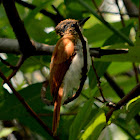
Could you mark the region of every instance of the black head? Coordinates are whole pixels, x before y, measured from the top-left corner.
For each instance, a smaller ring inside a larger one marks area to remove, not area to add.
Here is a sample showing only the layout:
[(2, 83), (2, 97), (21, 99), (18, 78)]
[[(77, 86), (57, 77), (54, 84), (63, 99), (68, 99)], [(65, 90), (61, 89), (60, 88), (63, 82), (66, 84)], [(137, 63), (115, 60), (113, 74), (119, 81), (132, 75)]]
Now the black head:
[(72, 19), (67, 19), (62, 21), (57, 25), (55, 29), (57, 34), (59, 34), (61, 36), (68, 34), (71, 35), (76, 35), (77, 33), (75, 30), (75, 26), (73, 26), (77, 23), (81, 28), (83, 26), (85, 22), (89, 19), (89, 17), (82, 20), (78, 20), (80, 21)]

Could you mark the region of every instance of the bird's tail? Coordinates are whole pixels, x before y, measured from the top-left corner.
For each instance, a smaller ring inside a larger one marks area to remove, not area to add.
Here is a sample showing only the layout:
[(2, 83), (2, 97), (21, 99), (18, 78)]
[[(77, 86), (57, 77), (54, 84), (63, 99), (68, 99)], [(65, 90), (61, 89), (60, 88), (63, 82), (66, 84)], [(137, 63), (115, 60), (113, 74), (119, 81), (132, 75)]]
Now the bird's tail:
[(64, 88), (60, 87), (58, 93), (58, 95), (54, 103), (54, 108), (53, 117), (53, 121), (52, 130), (54, 137), (56, 135), (58, 126), (59, 124), (60, 116), (60, 112), (61, 102), (63, 94), (63, 89)]

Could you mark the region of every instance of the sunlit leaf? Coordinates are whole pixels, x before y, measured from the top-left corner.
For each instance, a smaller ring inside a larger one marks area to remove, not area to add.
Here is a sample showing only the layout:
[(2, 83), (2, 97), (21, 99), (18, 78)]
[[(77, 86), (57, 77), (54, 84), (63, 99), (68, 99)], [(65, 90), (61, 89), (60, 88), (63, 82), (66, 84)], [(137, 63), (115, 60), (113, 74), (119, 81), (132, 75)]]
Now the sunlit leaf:
[(80, 140), (97, 140), (98, 138), (98, 137), (105, 126), (106, 124), (106, 117), (104, 112), (100, 110), (99, 113), (98, 112), (94, 118), (93, 116), (93, 118), (86, 127), (81, 137), (80, 136)]
[(128, 102), (130, 103), (127, 104), (127, 108), (126, 106), (128, 112), (127, 117), (127, 121), (129, 122), (133, 117), (134, 119), (134, 116), (140, 112), (140, 96), (139, 96), (135, 98)]
[(85, 104), (80, 110), (71, 126), (70, 130), (69, 139), (70, 140), (75, 140), (77, 139), (79, 135), (82, 130), (82, 129), (85, 125), (85, 121), (86, 123), (88, 119), (92, 110), (93, 99), (90, 99), (90, 100), (85, 103)]
[(6, 137), (14, 131), (18, 130), (14, 127), (10, 127), (12, 128), (3, 128), (0, 132), (0, 138)]

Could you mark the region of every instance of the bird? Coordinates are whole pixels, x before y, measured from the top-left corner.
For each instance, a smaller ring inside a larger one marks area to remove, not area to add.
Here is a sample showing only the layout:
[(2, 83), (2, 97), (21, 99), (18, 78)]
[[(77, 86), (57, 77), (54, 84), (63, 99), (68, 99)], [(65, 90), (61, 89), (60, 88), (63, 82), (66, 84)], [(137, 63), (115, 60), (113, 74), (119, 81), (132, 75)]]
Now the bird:
[[(52, 131), (54, 136), (57, 135), (57, 129), (59, 125), (60, 115), (60, 108), (64, 101), (68, 98), (68, 94), (73, 91), (74, 88), (78, 88), (79, 84), (80, 84), (80, 80), (82, 77), (81, 72), (82, 74), (82, 69), (84, 65), (83, 50), (82, 42), (81, 41), (78, 34), (75, 29), (75, 25), (76, 23), (81, 31), (84, 24), (89, 18), (90, 17), (87, 17), (82, 20), (68, 19), (61, 21), (55, 28), (56, 33), (60, 36), (60, 38), (56, 44), (56, 45), (51, 58), (50, 69), (50, 90), (52, 97), (53, 95), (54, 109), (53, 116)], [(88, 44), (86, 39), (84, 36), (84, 40), (86, 40), (87, 54), (87, 69), (89, 70), (91, 63)]]

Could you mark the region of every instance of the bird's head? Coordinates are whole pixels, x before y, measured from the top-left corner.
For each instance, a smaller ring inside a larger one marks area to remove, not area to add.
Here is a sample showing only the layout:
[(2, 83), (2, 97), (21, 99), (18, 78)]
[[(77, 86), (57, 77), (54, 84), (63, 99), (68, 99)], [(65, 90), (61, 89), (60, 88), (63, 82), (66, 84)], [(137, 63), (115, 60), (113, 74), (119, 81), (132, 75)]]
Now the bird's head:
[(57, 25), (55, 29), (57, 34), (61, 36), (61, 37), (65, 35), (77, 35), (77, 32), (75, 30), (75, 26), (76, 22), (79, 26), (80, 28), (81, 29), (84, 24), (90, 17), (88, 17), (82, 20), (67, 19), (62, 21)]

